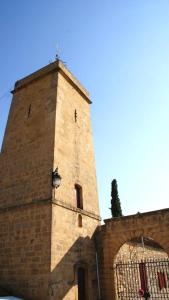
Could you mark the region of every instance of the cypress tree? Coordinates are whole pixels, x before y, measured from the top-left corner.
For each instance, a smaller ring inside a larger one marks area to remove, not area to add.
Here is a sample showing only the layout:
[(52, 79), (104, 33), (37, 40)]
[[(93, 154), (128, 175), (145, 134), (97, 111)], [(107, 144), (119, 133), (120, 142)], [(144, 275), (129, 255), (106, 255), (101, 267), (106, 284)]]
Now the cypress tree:
[(111, 184), (111, 211), (112, 217), (118, 217), (122, 216), (122, 212), (120, 200), (118, 194), (118, 187), (116, 179), (113, 179), (112, 183)]

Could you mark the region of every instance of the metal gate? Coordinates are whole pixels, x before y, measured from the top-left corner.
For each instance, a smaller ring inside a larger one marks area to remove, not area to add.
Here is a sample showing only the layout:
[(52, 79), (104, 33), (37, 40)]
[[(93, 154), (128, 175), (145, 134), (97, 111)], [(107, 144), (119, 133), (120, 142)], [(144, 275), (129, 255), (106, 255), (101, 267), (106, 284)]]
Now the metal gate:
[(163, 260), (151, 260), (132, 262), (126, 262), (128, 263), (122, 262), (116, 263), (114, 267), (115, 269), (116, 298), (121, 300), (138, 299), (169, 299), (169, 259)]

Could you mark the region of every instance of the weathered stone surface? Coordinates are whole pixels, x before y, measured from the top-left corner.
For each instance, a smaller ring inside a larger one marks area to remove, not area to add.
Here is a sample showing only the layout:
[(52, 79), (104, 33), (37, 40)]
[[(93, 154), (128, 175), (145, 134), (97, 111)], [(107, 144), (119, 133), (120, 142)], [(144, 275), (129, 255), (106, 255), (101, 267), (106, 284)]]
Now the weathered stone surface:
[[(77, 270), (79, 266), (85, 267), (86, 273), (86, 290), (88, 294), (88, 299), (97, 299), (97, 284), (95, 254), (93, 235), (100, 221), (99, 214), (95, 169), (89, 106), (90, 102), (88, 93), (61, 62), (57, 61), (21, 80), (15, 86), (14, 93), (0, 159), (0, 241), (0, 284), (16, 294), (22, 296), (26, 300), (45, 300), (49, 299), (56, 300), (73, 300), (78, 299), (77, 279)], [(62, 179), (61, 185), (57, 190), (53, 189), (51, 180), (52, 172), (58, 166)], [(75, 193), (75, 184), (79, 184), (82, 188), (83, 194), (83, 209), (77, 208)], [(81, 214), (82, 227), (79, 227), (78, 218)]]
[(25, 296), (25, 299), (47, 299), (46, 292), (48, 289), (50, 270), (50, 231), (51, 209), (49, 205), (44, 204), (40, 205), (33, 204), (11, 209), (5, 211), (1, 210), (0, 215), (0, 238), (1, 242), (0, 247), (0, 266), (1, 270), (0, 275), (0, 286), (16, 295)]

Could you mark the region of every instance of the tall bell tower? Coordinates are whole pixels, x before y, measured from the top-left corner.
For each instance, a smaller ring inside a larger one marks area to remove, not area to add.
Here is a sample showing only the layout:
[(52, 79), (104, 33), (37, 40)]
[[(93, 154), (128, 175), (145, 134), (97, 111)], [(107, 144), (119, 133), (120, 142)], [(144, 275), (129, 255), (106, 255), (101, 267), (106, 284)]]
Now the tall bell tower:
[[(1, 239), (4, 245), (0, 250), (0, 263), (2, 271), (0, 275), (0, 286), (14, 294), (33, 300), (96, 300), (98, 293), (98, 281), (96, 269), (96, 256), (93, 238), (94, 233), (100, 222), (92, 135), (90, 120), (90, 101), (88, 93), (71, 73), (58, 59), (57, 61), (16, 82), (13, 92), (13, 99), (10, 111), (0, 157), (0, 220), (1, 224), (0, 231)], [(61, 178), (61, 183), (59, 187), (54, 187), (52, 174), (57, 167)]]

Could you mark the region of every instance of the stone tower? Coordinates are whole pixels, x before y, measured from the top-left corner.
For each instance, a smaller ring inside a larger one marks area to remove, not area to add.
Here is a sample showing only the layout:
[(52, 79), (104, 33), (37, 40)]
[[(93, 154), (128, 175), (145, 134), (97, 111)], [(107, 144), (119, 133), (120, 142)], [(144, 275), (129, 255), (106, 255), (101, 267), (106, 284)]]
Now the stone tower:
[[(71, 73), (59, 60), (16, 82), (13, 92), (13, 99), (10, 111), (0, 157), (0, 289), (6, 290), (27, 300), (93, 300), (97, 299), (98, 286), (97, 285), (96, 256), (93, 238), (94, 233), (100, 221), (98, 203), (92, 135), (90, 121), (90, 102), (88, 93)], [(62, 179), (61, 184), (57, 189), (52, 186), (52, 173), (57, 166)]]

